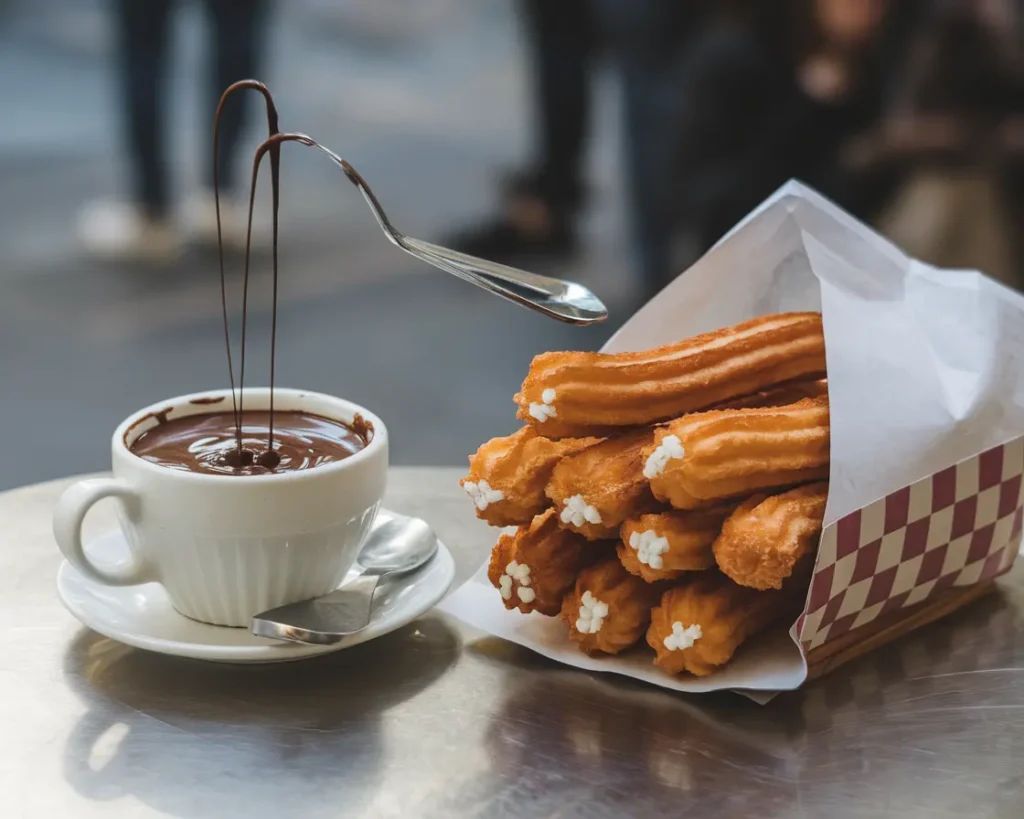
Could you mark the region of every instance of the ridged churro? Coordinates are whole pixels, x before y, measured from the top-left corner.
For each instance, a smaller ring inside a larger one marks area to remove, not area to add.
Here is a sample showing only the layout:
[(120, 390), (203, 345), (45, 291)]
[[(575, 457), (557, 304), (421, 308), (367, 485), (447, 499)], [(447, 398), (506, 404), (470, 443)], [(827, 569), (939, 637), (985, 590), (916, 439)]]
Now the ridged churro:
[(701, 511), (672, 511), (648, 514), (626, 521), (620, 529), (621, 541), (616, 548), (620, 561), (627, 570), (650, 583), (678, 578), (686, 573), (708, 569), (715, 565), (712, 546), (732, 508), (726, 507), (715, 510)]
[(829, 473), (829, 410), (827, 397), (802, 400), (786, 407), (720, 410), (684, 416), (657, 430), (654, 441), (645, 451), (644, 473), (656, 498), (680, 509), (694, 509), (723, 500), (766, 490), (826, 479)]
[(525, 614), (535, 610), (550, 617), (560, 613), (563, 597), (572, 587), (580, 571), (606, 554), (578, 534), (558, 527), (557, 511), (549, 509), (534, 519), (530, 525), (521, 527), (512, 535), (502, 535), (493, 549), (488, 570), (488, 578), (493, 586), (498, 589), (507, 609), (517, 609)]
[(713, 547), (714, 558), (720, 570), (738, 584), (757, 589), (782, 588), (783, 581), (791, 575), (797, 562), (815, 549), (821, 532), (828, 492), (828, 483), (816, 483), (772, 496), (759, 495), (744, 501), (726, 521)]
[(676, 675), (686, 672), (699, 676), (706, 675), (728, 662), (742, 643), (750, 637), (790, 615), (795, 619), (799, 612), (803, 597), (787, 591), (761, 591), (738, 585), (717, 572), (707, 572), (664, 593), (658, 606), (653, 609), (651, 624), (647, 633), (647, 642), (656, 653), (655, 664), (669, 674)]
[(730, 409), (776, 407), (789, 405), (805, 398), (828, 397), (827, 378), (809, 380), (795, 381), (753, 394), (728, 401), (710, 408), (711, 409)]
[(459, 482), (473, 500), (477, 516), (495, 526), (526, 525), (549, 506), (544, 490), (556, 463), (564, 457), (599, 442), (598, 438), (550, 440), (540, 436), (532, 427), (525, 426), (512, 435), (492, 439), (481, 446), (469, 459), (470, 466), (469, 473)]
[(590, 540), (617, 538), (619, 526), (628, 518), (650, 511), (657, 506), (643, 472), (643, 451), (652, 441), (652, 429), (640, 429), (606, 439), (560, 461), (554, 468), (545, 492), (558, 510), (561, 524), (582, 534)]
[(537, 355), (516, 399), (519, 417), (549, 437), (581, 436), (609, 428), (651, 424), (767, 389), (784, 382), (824, 375), (825, 369), (825, 346), (820, 313), (792, 313), (766, 316), (643, 352), (608, 354), (585, 352), (554, 352)]
[(569, 625), (571, 639), (578, 643), (582, 651), (589, 654), (601, 653), (615, 654), (633, 645), (642, 638), (650, 622), (650, 614), (664, 586), (649, 584), (626, 571), (616, 558), (612, 558), (583, 570), (578, 577), (574, 587), (564, 598), (561, 617)]

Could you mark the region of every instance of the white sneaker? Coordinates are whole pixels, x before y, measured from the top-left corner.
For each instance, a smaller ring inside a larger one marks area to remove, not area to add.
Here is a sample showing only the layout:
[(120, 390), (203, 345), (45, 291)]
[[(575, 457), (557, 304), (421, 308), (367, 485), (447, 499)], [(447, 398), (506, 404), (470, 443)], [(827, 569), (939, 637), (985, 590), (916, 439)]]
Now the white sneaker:
[[(202, 243), (215, 248), (218, 240), (216, 203), (212, 191), (205, 190), (194, 194), (187, 199), (183, 207), (182, 220), (189, 235)], [(244, 252), (247, 232), (248, 203), (223, 194), (220, 200), (221, 228), (225, 250)], [(254, 224), (253, 247), (259, 244), (259, 234)]]
[(156, 220), (148, 216), (132, 203), (112, 201), (99, 201), (88, 204), (80, 213), (76, 230), (79, 241), (86, 252), (98, 258), (109, 260), (134, 260), (157, 264), (173, 262), (180, 254), (182, 249), (181, 239), (173, 224), (165, 220)]

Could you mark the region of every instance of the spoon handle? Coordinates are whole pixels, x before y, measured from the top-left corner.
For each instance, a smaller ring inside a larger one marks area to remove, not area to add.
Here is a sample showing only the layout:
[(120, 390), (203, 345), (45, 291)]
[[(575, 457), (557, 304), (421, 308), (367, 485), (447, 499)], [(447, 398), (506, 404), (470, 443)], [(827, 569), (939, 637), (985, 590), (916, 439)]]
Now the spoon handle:
[(333, 592), (317, 601), (317, 608), (331, 607), (332, 613), (330, 620), (330, 633), (342, 636), (357, 632), (366, 627), (371, 617), (373, 596), (383, 574), (371, 571), (367, 571)]
[(607, 310), (597, 297), (582, 285), (533, 273), (465, 254), (411, 237), (402, 237), (400, 247), (410, 254), (463, 280), (567, 323), (584, 325), (603, 320), (607, 315)]
[(326, 645), (338, 642), (344, 637), (360, 631), (369, 624), (372, 608), (373, 595), (383, 574), (367, 571), (344, 586), (322, 597), (283, 606), (257, 615), (251, 619), (250, 631), (260, 636), (294, 642)]
[(340, 599), (347, 599), (354, 596), (365, 596), (370, 600), (384, 574), (370, 570), (362, 573), (352, 580), (332, 592), (320, 598), (321, 601), (334, 602)]
[(351, 183), (359, 189), (385, 235), (394, 244), (411, 255), (457, 277), (510, 300), (567, 323), (584, 325), (602, 321), (607, 318), (607, 309), (597, 296), (583, 285), (533, 273), (466, 254), (404, 235), (393, 226), (377, 198), (364, 179), (350, 164), (332, 151), (311, 141), (309, 142), (332, 159), (343, 171)]

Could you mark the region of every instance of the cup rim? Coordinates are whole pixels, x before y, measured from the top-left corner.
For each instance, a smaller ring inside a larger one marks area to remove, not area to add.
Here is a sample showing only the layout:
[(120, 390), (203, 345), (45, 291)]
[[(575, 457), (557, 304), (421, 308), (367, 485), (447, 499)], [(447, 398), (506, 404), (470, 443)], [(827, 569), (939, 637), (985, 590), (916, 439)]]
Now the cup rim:
[[(128, 459), (131, 464), (155, 476), (194, 482), (215, 482), (221, 485), (226, 479), (232, 485), (246, 486), (257, 484), (292, 482), (306, 480), (351, 469), (376, 456), (379, 451), (387, 448), (388, 438), (387, 428), (379, 416), (362, 406), (343, 398), (310, 390), (282, 387), (274, 387), (274, 397), (285, 395), (300, 399), (307, 398), (319, 399), (336, 405), (352, 415), (359, 414), (373, 426), (373, 437), (363, 449), (341, 460), (320, 465), (312, 469), (240, 476), (170, 469), (147, 460), (134, 453), (126, 443), (126, 437), (133, 428), (147, 417), (190, 403), (204, 403), (204, 399), (231, 399), (232, 389), (209, 390), (177, 396), (157, 402), (137, 410), (123, 420), (114, 431), (111, 444), (114, 452)], [(269, 397), (270, 389), (266, 387), (246, 387), (243, 394), (247, 397)], [(334, 416), (333, 420), (347, 422)]]

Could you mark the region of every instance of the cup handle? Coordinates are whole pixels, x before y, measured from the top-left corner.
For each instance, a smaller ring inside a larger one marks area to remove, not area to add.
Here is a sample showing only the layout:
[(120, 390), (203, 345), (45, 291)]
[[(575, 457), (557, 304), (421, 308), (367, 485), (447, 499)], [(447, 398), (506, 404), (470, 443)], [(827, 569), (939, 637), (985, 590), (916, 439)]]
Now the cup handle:
[(85, 554), (81, 539), (81, 527), (87, 512), (99, 500), (109, 497), (118, 498), (121, 503), (138, 503), (138, 495), (125, 480), (114, 478), (97, 478), (83, 480), (69, 487), (58, 500), (53, 520), (53, 532), (57, 543), (65, 558), (82, 573), (96, 582), (112, 586), (122, 586), (135, 585), (156, 580), (156, 573), (152, 566), (130, 545), (132, 559), (129, 566), (120, 571), (108, 571), (94, 565)]

